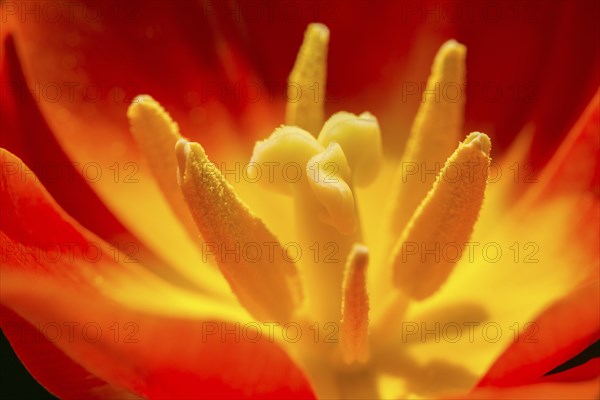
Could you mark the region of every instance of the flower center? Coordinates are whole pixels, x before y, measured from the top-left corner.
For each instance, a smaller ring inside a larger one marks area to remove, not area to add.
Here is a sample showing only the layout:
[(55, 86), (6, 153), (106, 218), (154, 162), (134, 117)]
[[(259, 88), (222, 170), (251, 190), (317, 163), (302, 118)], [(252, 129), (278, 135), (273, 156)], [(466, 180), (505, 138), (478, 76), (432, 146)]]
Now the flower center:
[[(304, 257), (297, 263), (293, 262), (277, 238), (237, 195), (198, 143), (191, 143), (181, 137), (175, 124), (161, 106), (148, 96), (140, 96), (128, 112), (132, 129), (166, 197), (190, 233), (198, 242), (215, 244), (231, 250), (215, 252), (215, 262), (241, 304), (258, 320), (285, 323), (300, 321), (307, 330), (333, 324), (339, 328), (339, 339), (330, 344), (301, 341), (296, 345), (284, 344), (306, 369), (320, 395), (338, 397), (328, 386), (331, 380), (349, 385), (360, 380), (370, 381), (360, 387), (372, 387), (374, 369), (383, 353), (376, 347), (389, 319), (400, 320), (409, 302), (423, 300), (434, 294), (450, 276), (457, 260), (432, 261), (425, 253), (450, 244), (463, 250), (469, 239), (480, 210), (486, 188), (491, 146), (490, 140), (484, 133), (471, 133), (461, 144), (464, 99), (449, 101), (430, 95), (449, 83), (461, 85), (465, 78), (465, 47), (452, 40), (441, 47), (434, 61), (430, 77), (401, 162), (396, 168), (395, 178), (384, 183), (391, 199), (387, 206), (378, 198), (367, 206), (386, 212), (384, 232), (374, 238), (365, 236), (356, 188), (368, 190), (385, 166), (378, 120), (368, 111), (358, 115), (339, 111), (324, 122), (324, 90), (319, 90), (321, 98), (303, 97), (286, 105), (286, 123), (264, 140), (256, 143), (248, 168), (248, 176), (257, 165), (263, 170), (276, 166), (294, 165), (302, 172), (296, 180), (284, 175), (263, 174), (256, 182), (265, 189), (288, 196), (294, 203), (296, 238), (301, 250), (332, 248), (336, 257)], [(310, 87), (325, 88), (329, 31), (321, 24), (310, 24), (289, 79), (289, 87), (298, 86), (307, 94)], [(271, 250), (260, 258), (236, 257), (230, 253), (250, 243), (271, 244)], [(322, 373), (327, 368), (337, 371), (323, 378)], [(175, 175), (180, 190), (173, 190)]]

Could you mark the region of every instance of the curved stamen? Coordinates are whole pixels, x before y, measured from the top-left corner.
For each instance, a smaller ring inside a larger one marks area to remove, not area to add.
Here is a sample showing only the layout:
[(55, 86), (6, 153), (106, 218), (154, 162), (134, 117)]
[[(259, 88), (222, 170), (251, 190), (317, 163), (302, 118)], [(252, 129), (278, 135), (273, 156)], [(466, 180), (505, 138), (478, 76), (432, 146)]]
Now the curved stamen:
[[(392, 237), (399, 236), (414, 212), (432, 186), (436, 176), (454, 150), (461, 137), (465, 100), (462, 90), (465, 81), (466, 69), (465, 65), (466, 47), (453, 40), (448, 40), (439, 50), (435, 58), (420, 107), (413, 123), (410, 135), (393, 187), (390, 226)], [(452, 87), (457, 88), (457, 96), (452, 96)]]
[(152, 172), (163, 194), (180, 221), (194, 240), (199, 243), (199, 233), (194, 224), (182, 194), (175, 179), (177, 172), (177, 160), (173, 150), (178, 140), (182, 138), (177, 124), (157, 101), (148, 95), (140, 95), (135, 98), (127, 113), (130, 123), (130, 129), (140, 149), (146, 157)]
[(449, 246), (456, 246), (462, 252), (471, 235), (482, 204), (487, 183), (487, 172), (490, 161), (489, 153), (491, 149), (490, 139), (484, 134), (476, 132), (470, 134), (449, 159), (438, 176), (434, 185), (409, 222), (402, 235), (396, 244), (393, 254), (394, 284), (414, 299), (421, 300), (433, 294), (448, 278), (458, 260), (450, 257), (442, 257), (440, 249)]
[[(197, 143), (191, 143), (182, 139), (177, 143), (176, 150), (179, 163), (179, 184), (197, 226), (206, 240), (206, 249), (215, 255), (220, 269), (241, 303), (258, 319), (288, 322), (301, 303), (301, 288), (295, 265), (275, 237), (238, 197), (216, 166), (209, 161), (202, 147)], [(271, 250), (267, 252), (260, 250), (256, 255), (241, 257), (241, 248), (261, 247), (269, 244)]]

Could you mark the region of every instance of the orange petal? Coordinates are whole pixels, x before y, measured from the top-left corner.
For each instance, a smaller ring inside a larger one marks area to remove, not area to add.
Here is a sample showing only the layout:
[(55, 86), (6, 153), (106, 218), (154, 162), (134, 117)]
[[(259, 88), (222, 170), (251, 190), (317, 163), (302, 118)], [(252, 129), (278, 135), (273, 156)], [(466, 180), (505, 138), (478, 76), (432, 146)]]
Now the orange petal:
[(600, 338), (600, 316), (596, 306), (600, 301), (600, 286), (597, 278), (581, 286), (569, 295), (546, 310), (534, 323), (531, 327), (527, 330), (499, 357), (479, 383), (479, 387), (498, 386), (505, 387), (526, 384), (535, 382), (545, 374), (579, 353)]
[[(147, 259), (137, 242), (120, 242), (115, 245), (109, 245), (83, 227), (61, 209), (42, 186), (38, 177), (16, 157), (5, 150), (0, 148), (1, 180), (0, 191), (2, 195), (0, 202), (2, 213), (2, 219), (0, 223), (2, 243), (2, 269), (20, 269), (34, 266), (38, 272), (57, 276), (74, 283), (84, 285), (93, 290), (99, 290), (121, 298), (129, 298), (125, 290), (137, 279), (142, 290), (165, 290), (173, 293), (173, 288), (168, 284), (158, 279), (154, 274), (160, 276), (174, 284), (193, 289), (198, 293), (208, 293), (221, 296), (219, 289), (215, 289), (218, 282), (207, 282), (209, 275), (204, 276), (205, 281), (194, 286), (187, 282), (181, 274), (156, 258)], [(90, 265), (79, 271), (68, 267), (69, 263), (83, 261)], [(151, 295), (146, 301), (155, 302)], [(109, 283), (118, 287), (107, 288)], [(221, 277), (214, 271), (212, 276)], [(113, 264), (119, 264), (119, 268), (115, 269)], [(141, 301), (132, 296), (130, 300)], [(178, 298), (183, 301), (187, 296)]]
[[(32, 325), (11, 310), (5, 307), (0, 307), (0, 318), (2, 330), (7, 339), (22, 363), (27, 366), (28, 372), (50, 392), (62, 399), (112, 399), (117, 400), (138, 398), (136, 396), (120, 388), (114, 387), (103, 380), (93, 375), (88, 371), (76, 363), (58, 348)], [(51, 326), (48, 331), (55, 327)], [(68, 329), (65, 325), (63, 328)]]
[[(137, 263), (124, 261), (127, 254), (111, 252), (107, 245), (86, 231), (61, 210), (43, 189), (30, 171), (25, 177), (11, 168), (21, 165), (19, 160), (4, 150), (0, 153), (3, 167), (0, 184), (2, 219), (0, 225), (2, 242), (1, 303), (37, 328), (59, 351), (82, 367), (83, 371), (74, 367), (74, 377), (87, 373), (98, 378), (76, 387), (72, 390), (87, 390), (105, 382), (113, 387), (147, 397), (191, 398), (210, 397), (311, 397), (311, 391), (303, 375), (277, 345), (264, 326), (250, 323), (244, 315), (208, 296), (204, 297), (177, 289), (156, 278)], [(25, 343), (20, 346), (20, 355), (32, 351), (27, 342), (32, 336), (25, 336)], [(48, 355), (59, 361), (65, 358), (55, 353)], [(94, 247), (94, 252), (85, 251), (86, 247)]]
[(241, 397), (274, 398), (288, 397), (295, 398), (312, 397), (310, 388), (304, 376), (283, 351), (270, 339), (264, 325), (216, 320), (202, 320), (154, 315), (133, 310), (110, 300), (74, 287), (66, 287), (57, 280), (23, 272), (3, 272), (2, 287), (2, 302), (42, 332), (60, 350), (92, 374), (114, 386), (150, 398), (237, 398)]

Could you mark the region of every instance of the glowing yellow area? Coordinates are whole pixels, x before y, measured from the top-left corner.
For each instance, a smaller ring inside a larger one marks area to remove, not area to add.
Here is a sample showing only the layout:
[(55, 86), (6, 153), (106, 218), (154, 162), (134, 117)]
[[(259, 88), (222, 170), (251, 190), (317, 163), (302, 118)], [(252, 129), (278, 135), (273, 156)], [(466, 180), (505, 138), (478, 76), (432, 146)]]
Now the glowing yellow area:
[[(282, 125), (255, 146), (243, 179), (229, 183), (198, 144), (181, 140), (175, 125), (163, 108), (143, 96), (145, 105), (132, 106), (129, 114), (135, 134), (155, 173), (169, 203), (175, 207), (183, 198), (187, 208), (176, 213), (181, 218), (188, 211), (203, 239), (199, 244), (231, 248), (250, 243), (275, 243), (275, 258), (253, 263), (242, 257), (238, 260), (216, 252), (214, 260), (240, 304), (239, 313), (224, 308), (223, 318), (286, 321), (296, 321), (306, 334), (298, 341), (283, 341), (279, 343), (305, 371), (317, 395), (324, 398), (429, 398), (443, 393), (469, 390), (496, 359), (536, 316), (585, 277), (586, 269), (572, 267), (589, 262), (584, 255), (564, 246), (569, 240), (547, 226), (565, 226), (582, 198), (558, 198), (534, 210), (511, 208), (506, 193), (512, 181), (490, 182), (491, 140), (482, 132), (462, 132), (464, 98), (459, 101), (433, 101), (424, 94), (424, 101), (416, 117), (403, 160), (384, 159), (378, 120), (368, 112), (357, 115), (342, 111), (325, 120), (322, 100), (290, 102), (286, 109), (286, 125)], [(323, 25), (310, 24), (289, 80), (306, 88), (317, 83), (323, 100), (329, 31)], [(427, 85), (430, 94), (443, 84), (464, 82), (466, 48), (455, 41), (447, 41), (436, 55)], [(499, 164), (506, 171), (511, 162), (520, 161), (529, 142), (524, 137)], [(332, 326), (335, 340), (317, 340), (306, 332)], [(285, 248), (288, 243), (299, 247), (303, 255), (290, 264)], [(159, 160), (170, 146), (173, 153), (164, 172)], [(182, 197), (172, 192), (174, 170)], [(181, 303), (187, 297), (172, 297)]]

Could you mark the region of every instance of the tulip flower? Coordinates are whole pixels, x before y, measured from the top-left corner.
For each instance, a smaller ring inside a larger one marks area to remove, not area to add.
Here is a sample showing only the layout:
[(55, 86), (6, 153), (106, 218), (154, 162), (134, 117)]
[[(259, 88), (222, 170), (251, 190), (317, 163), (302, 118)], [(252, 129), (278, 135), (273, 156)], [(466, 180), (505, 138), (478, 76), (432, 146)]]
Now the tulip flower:
[[(496, 5), (466, 2), (388, 3), (273, 3), (3, 2), (2, 15), (3, 132), (1, 153), (1, 329), (34, 378), (60, 398), (598, 398), (600, 379), (598, 357), (562, 372), (563, 365), (600, 339), (599, 233), (600, 221), (598, 167), (600, 111), (597, 34), (598, 4), (576, 3)], [(496, 34), (508, 19), (513, 35)]]

